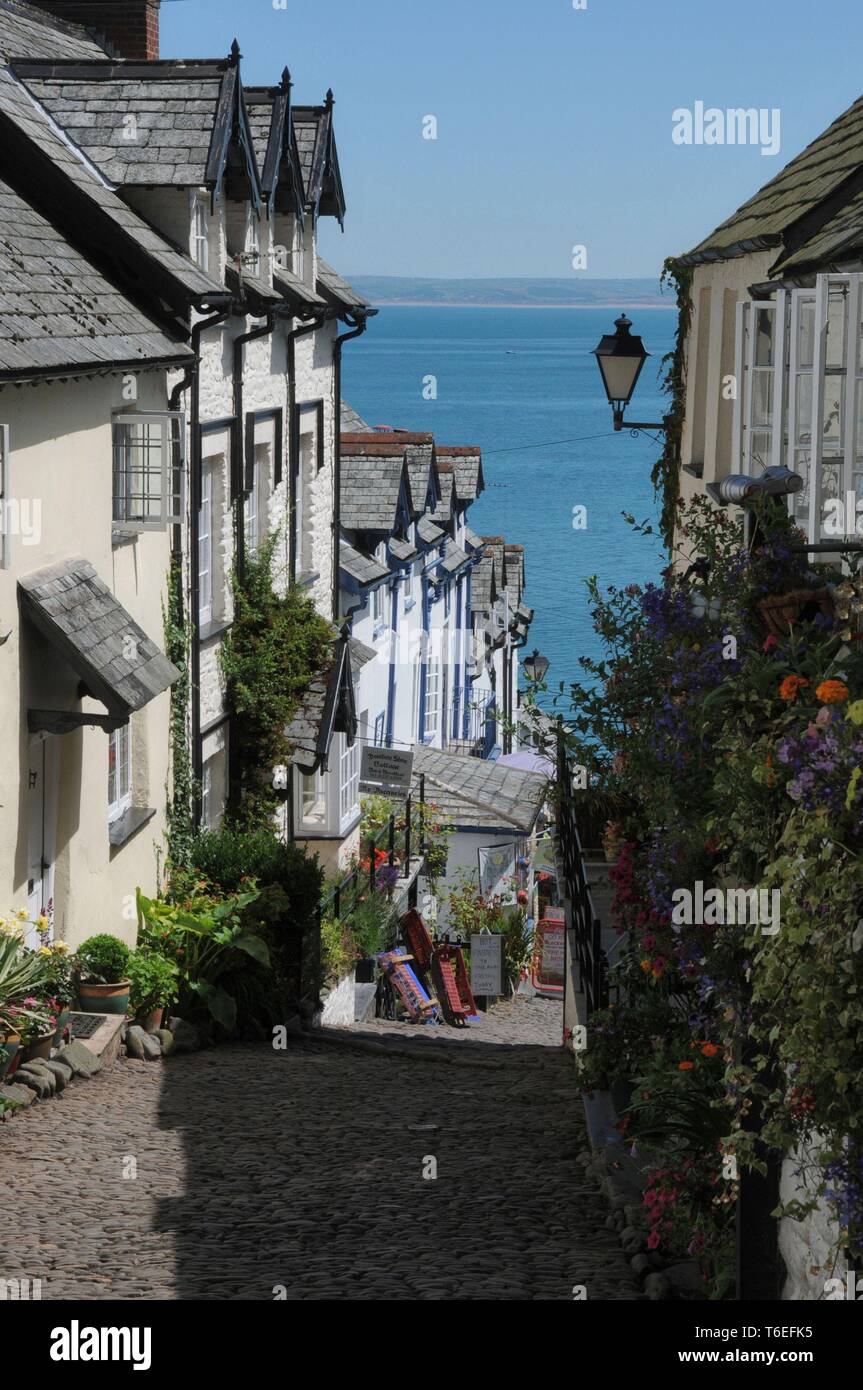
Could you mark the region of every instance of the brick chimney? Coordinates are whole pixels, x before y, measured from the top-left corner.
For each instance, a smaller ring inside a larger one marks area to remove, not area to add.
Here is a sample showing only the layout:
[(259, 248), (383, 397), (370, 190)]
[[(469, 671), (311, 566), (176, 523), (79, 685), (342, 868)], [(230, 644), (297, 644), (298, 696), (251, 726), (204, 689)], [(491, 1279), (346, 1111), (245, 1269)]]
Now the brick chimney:
[(159, 59), (159, 12), (161, 0), (29, 0), (30, 4), (59, 19), (84, 26), (109, 43), (120, 57), (135, 59)]

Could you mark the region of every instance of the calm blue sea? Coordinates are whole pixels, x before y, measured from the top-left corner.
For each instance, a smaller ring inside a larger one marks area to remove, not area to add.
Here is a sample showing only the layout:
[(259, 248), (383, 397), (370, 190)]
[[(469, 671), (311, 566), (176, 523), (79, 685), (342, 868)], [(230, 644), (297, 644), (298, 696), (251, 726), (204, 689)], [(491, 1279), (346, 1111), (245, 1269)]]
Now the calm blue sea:
[[(596, 572), (603, 583), (625, 584), (655, 577), (662, 563), (659, 545), (632, 534), (620, 511), (655, 520), (656, 510), (649, 474), (660, 449), (650, 439), (615, 433), (592, 351), (603, 332), (613, 331), (614, 310), (386, 307), (371, 321), (366, 335), (344, 349), (343, 395), (369, 424), (432, 431), (440, 444), (481, 444), (486, 490), (469, 511), (469, 523), (479, 534), (499, 534), (526, 547), (527, 601), (537, 610), (529, 641), (550, 659), (549, 688), (580, 677), (579, 656), (599, 654), (585, 596), (583, 578)], [(660, 420), (667, 403), (658, 386), (661, 357), (672, 348), (676, 317), (672, 309), (630, 312), (650, 354), (629, 412), (634, 420)], [(573, 530), (573, 506), (587, 507), (587, 529)], [(437, 399), (423, 400), (424, 377), (437, 378)]]

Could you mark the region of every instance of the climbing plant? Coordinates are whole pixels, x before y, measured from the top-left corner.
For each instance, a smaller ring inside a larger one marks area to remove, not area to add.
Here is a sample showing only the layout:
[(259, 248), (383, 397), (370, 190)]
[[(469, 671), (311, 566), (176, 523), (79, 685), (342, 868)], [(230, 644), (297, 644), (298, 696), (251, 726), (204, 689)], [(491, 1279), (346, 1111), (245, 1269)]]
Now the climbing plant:
[(683, 425), (685, 416), (686, 374), (685, 348), (691, 326), (692, 310), (691, 296), (692, 270), (673, 258), (668, 258), (664, 265), (661, 278), (662, 285), (668, 285), (676, 294), (678, 321), (674, 349), (661, 360), (665, 371), (663, 390), (671, 399), (671, 405), (666, 417), (665, 442), (662, 455), (653, 468), (651, 478), (661, 505), (660, 528), (667, 550), (672, 550), (679, 489), (680, 457)]
[(226, 683), (226, 704), (232, 719), (232, 735), (237, 768), (231, 791), (231, 817), (238, 824), (247, 827), (268, 824), (280, 803), (273, 783), (273, 769), (289, 762), (291, 749), (286, 730), (308, 685), (322, 672), (331, 654), (335, 634), (332, 625), (318, 613), (311, 600), (294, 588), (278, 593), (273, 567), (278, 536), (276, 532), (246, 561), (242, 574), (233, 572), (234, 621), (221, 647), (220, 660)]
[(190, 847), (196, 832), (194, 820), (195, 783), (189, 738), (189, 716), (190, 684), (188, 660), (189, 636), (183, 618), (181, 566), (175, 556), (168, 571), (167, 594), (162, 608), (165, 651), (168, 658), (179, 670), (180, 676), (171, 688), (170, 703), (170, 740), (171, 762), (170, 783), (166, 789), (168, 870), (188, 867)]

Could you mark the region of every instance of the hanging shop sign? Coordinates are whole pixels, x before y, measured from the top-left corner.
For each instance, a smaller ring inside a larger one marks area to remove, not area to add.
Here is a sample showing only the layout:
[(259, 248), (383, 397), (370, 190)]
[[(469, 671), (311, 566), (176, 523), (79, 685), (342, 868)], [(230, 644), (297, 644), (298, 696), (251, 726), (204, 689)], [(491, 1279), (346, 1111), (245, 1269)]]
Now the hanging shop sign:
[(364, 745), (361, 752), (360, 793), (406, 796), (410, 793), (413, 770), (413, 750), (397, 750), (378, 746)]

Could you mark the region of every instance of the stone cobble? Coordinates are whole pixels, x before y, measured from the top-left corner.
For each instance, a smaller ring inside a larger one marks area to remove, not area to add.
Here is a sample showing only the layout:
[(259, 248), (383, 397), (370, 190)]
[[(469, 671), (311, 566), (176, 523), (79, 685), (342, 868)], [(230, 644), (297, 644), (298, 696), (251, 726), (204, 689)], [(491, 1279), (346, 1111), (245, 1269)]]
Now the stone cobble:
[(495, 1010), (467, 1033), (379, 1023), (290, 1037), (286, 1050), (240, 1043), (151, 1064), (124, 1059), (0, 1126), (6, 1193), (0, 1243), (0, 1278), (41, 1278), (43, 1299), (348, 1300), (571, 1300), (574, 1286), (585, 1285), (588, 1299), (630, 1300), (640, 1296), (596, 1185), (575, 1158), (587, 1141), (570, 1060), (559, 1046), (559, 1006), (519, 999)]

